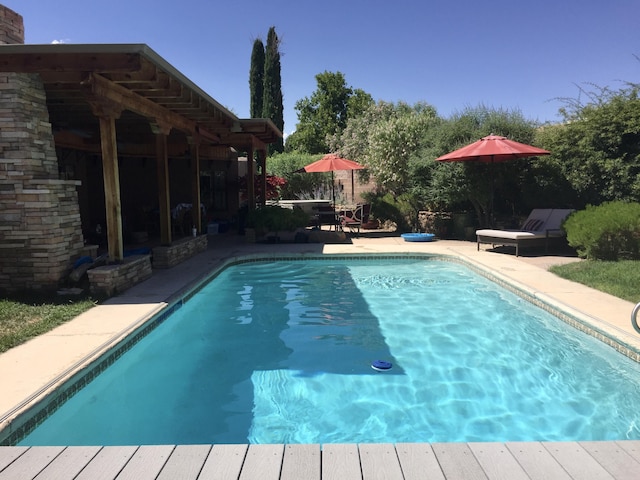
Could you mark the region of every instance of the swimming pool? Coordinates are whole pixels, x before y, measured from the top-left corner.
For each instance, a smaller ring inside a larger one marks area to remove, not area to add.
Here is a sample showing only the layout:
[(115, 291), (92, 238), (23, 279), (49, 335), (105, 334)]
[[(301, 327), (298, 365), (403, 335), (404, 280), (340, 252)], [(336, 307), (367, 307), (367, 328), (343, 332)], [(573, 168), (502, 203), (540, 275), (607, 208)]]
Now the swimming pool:
[[(433, 260), (361, 259), (347, 260), (318, 260), (240, 263), (224, 270), (134, 347), (67, 402), (22, 441), (22, 445), (103, 445), (118, 444), (399, 442), (639, 439), (640, 416), (635, 404), (640, 396), (640, 366), (598, 341), (575, 330), (517, 296), (458, 264)], [(393, 369), (378, 373), (370, 367), (374, 360), (391, 361)]]

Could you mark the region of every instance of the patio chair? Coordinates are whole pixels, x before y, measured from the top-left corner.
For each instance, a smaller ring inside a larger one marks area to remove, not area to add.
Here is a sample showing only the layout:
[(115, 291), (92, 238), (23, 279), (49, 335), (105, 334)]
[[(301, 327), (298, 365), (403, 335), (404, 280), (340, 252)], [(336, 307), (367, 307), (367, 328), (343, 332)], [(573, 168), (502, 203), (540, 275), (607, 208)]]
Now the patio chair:
[(183, 208), (176, 208), (174, 214), (172, 211), (172, 232), (174, 235), (179, 234), (183, 236), (187, 235), (190, 230), (191, 220), (191, 208)]
[(343, 228), (347, 227), (351, 233), (355, 232), (359, 235), (360, 231), (360, 227), (368, 222), (371, 208), (371, 204), (358, 204), (354, 210), (345, 212), (340, 218)]
[(480, 244), (490, 244), (494, 247), (498, 245), (514, 246), (516, 249), (516, 256), (519, 256), (519, 250), (521, 246), (545, 246), (545, 254), (548, 250), (548, 246), (551, 239), (564, 239), (565, 233), (561, 227), (563, 221), (575, 210), (569, 209), (534, 209), (524, 223), (521, 229), (513, 230), (483, 229), (476, 231), (477, 243), (477, 250), (480, 250)]

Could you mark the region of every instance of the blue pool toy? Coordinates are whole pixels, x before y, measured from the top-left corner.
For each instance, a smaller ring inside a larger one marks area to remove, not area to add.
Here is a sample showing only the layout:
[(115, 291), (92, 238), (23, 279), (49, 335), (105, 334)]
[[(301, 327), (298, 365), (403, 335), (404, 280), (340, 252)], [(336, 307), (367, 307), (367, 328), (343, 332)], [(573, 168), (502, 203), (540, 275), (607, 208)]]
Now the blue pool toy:
[(435, 234), (427, 233), (405, 233), (400, 236), (407, 242), (432, 242), (435, 238)]
[(375, 370), (380, 371), (384, 371), (388, 370), (392, 368), (392, 363), (382, 360), (377, 360), (373, 362), (372, 361), (371, 367)]

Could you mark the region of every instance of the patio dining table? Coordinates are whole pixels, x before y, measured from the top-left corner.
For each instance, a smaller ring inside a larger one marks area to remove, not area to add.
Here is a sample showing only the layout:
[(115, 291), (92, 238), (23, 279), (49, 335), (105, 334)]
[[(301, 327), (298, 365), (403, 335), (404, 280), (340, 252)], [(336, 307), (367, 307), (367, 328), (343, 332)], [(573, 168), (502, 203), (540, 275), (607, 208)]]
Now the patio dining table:
[(318, 207), (324, 207), (331, 206), (331, 200), (313, 199), (305, 199), (301, 200), (295, 199), (290, 200), (284, 199), (286, 200), (268, 201), (267, 204), (270, 205), (277, 205), (284, 208), (298, 208), (302, 209), (306, 213), (310, 215), (314, 215), (315, 211)]

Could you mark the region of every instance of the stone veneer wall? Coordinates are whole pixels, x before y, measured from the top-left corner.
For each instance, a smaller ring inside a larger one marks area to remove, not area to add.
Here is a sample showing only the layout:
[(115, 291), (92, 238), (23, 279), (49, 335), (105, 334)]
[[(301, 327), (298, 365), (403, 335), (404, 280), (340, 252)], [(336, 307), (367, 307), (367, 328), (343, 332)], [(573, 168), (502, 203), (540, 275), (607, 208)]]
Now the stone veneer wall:
[(99, 297), (110, 297), (126, 290), (134, 285), (143, 281), (151, 277), (152, 273), (151, 259), (150, 255), (135, 255), (124, 259), (123, 263), (98, 267), (87, 271), (90, 284), (91, 293)]
[(200, 235), (196, 237), (190, 237), (176, 242), (168, 246), (161, 246), (153, 248), (153, 266), (156, 268), (170, 268), (199, 253), (206, 251), (208, 243), (207, 235)]
[(0, 25), (3, 25), (0, 29), (0, 44), (20, 44), (24, 43), (24, 24), (22, 16), (2, 5), (0, 5)]
[[(26, 289), (55, 289), (71, 266), (71, 261), (79, 256), (84, 244), (77, 194), (78, 181), (59, 180), (58, 165), (43, 85), (38, 75), (9, 73), (0, 73), (0, 290), (11, 291)], [(0, 43), (23, 43), (24, 36), (22, 17), (0, 4)]]

